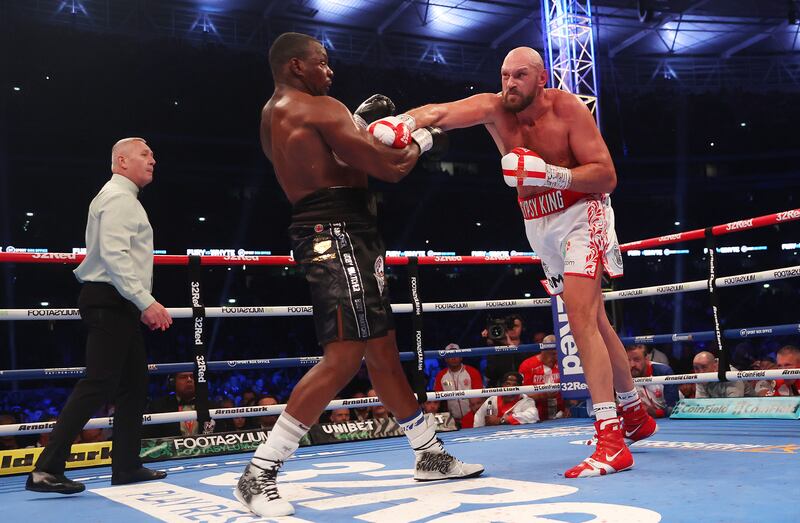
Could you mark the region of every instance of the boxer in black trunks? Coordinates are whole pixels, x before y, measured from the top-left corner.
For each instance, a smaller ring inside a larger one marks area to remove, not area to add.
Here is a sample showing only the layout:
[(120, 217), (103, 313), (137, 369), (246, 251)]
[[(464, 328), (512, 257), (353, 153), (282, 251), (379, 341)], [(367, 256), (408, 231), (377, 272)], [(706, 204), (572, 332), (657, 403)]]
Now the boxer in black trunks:
[(389, 131), (396, 134), (396, 149), (382, 144), (365, 129), (365, 123), (390, 115), (394, 108), (390, 99), (376, 94), (362, 104), (352, 116), (341, 102), (326, 96), (333, 75), (323, 45), (311, 37), (297, 33), (284, 33), (272, 45), (269, 57), (276, 91), (263, 108), (260, 133), (263, 151), (273, 164), (278, 181), (294, 208), (290, 233), (294, 255), (305, 272), (311, 291), (317, 337), (323, 348), (323, 359), (300, 380), (266, 442), (260, 445), (233, 493), (253, 513), (266, 517), (294, 514), (292, 505), (279, 496), (275, 482), (280, 465), (298, 448), (299, 442), (330, 401), (353, 378), (365, 357), (372, 384), (382, 402), (396, 416), (416, 454), (415, 479), (424, 481), (478, 476), (484, 471), (481, 465), (465, 464), (448, 454), (435, 433), (435, 426), (424, 418), (400, 364), (386, 285), (383, 275), (384, 247), (376, 228), (375, 203), (367, 189), (368, 176), (395, 183), (409, 173), (422, 153), (442, 148), (445, 136), (437, 129), (417, 129), (412, 135), (399, 123)]

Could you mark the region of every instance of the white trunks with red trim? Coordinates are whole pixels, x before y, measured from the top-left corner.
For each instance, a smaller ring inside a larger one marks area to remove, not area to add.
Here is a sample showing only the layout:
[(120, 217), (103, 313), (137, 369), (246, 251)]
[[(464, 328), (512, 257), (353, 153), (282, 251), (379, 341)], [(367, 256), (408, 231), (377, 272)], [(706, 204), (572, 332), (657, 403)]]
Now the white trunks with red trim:
[(560, 294), (563, 290), (563, 278), (565, 274), (594, 278), (599, 265), (613, 278), (623, 275), (623, 261), (614, 226), (614, 214), (609, 196), (602, 194), (589, 194), (566, 190), (549, 190), (519, 200), (525, 223), (526, 234), (532, 248), (541, 259), (546, 278), (542, 283), (549, 294)]

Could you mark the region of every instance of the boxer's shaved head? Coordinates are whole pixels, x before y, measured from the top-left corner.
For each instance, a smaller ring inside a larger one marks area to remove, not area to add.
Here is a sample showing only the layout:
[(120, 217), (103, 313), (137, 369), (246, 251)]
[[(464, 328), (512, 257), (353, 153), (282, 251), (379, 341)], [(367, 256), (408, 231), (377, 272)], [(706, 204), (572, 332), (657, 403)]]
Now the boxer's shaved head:
[(540, 54), (536, 50), (529, 47), (519, 47), (510, 51), (507, 55), (504, 61), (504, 65), (508, 62), (518, 64), (527, 64), (535, 68), (544, 69), (544, 63)]
[(501, 73), (503, 104), (506, 109), (515, 113), (521, 112), (529, 106), (543, 89), (546, 82), (546, 76), (543, 59), (537, 51), (529, 47), (518, 47), (509, 52), (505, 58), (501, 68)]
[(306, 34), (292, 32), (288, 32), (280, 35), (273, 43), (269, 51), (269, 62), (273, 77), (279, 77), (284, 66), (293, 58), (304, 60), (309, 56), (312, 50), (312, 44), (322, 45), (318, 40)]

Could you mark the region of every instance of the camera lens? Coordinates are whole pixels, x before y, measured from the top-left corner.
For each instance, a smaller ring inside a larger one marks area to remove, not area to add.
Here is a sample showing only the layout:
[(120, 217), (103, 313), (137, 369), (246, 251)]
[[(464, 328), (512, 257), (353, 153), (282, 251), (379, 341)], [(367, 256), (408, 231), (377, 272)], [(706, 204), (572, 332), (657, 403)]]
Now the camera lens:
[(489, 331), (489, 335), (491, 339), (496, 340), (501, 340), (505, 338), (506, 332), (504, 325), (495, 323), (495, 324), (490, 326)]

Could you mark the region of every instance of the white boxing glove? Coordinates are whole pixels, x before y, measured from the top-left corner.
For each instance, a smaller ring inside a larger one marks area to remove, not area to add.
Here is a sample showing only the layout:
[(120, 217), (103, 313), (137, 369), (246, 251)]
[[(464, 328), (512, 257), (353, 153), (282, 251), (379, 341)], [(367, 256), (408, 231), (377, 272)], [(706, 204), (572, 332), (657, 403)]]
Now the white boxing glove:
[(402, 149), (409, 145), (411, 141), (411, 129), (404, 120), (396, 116), (389, 116), (375, 121), (370, 124), (367, 129), (376, 139), (385, 145), (395, 148)]
[(572, 171), (567, 168), (547, 164), (538, 154), (526, 148), (516, 147), (509, 153), (502, 157), (501, 165), (505, 182), (510, 187), (529, 186), (562, 189), (568, 188), (572, 180)]

